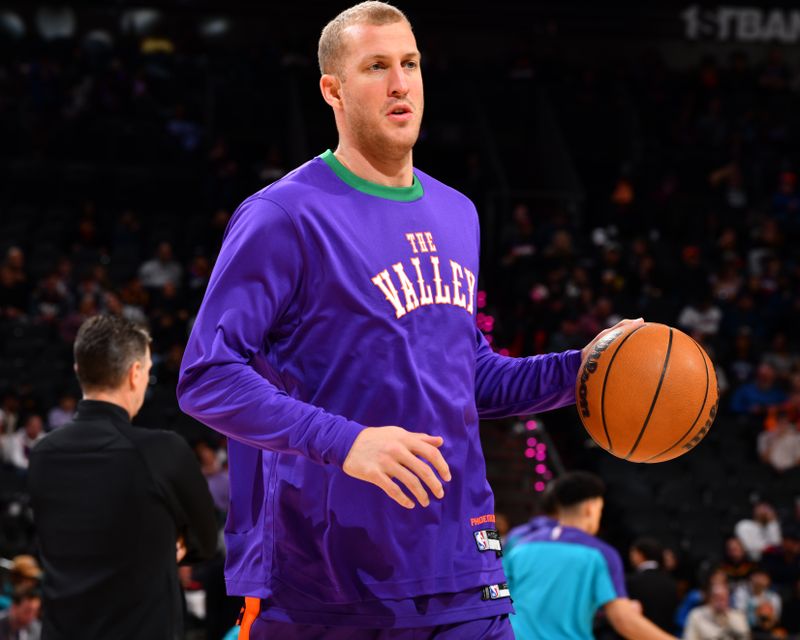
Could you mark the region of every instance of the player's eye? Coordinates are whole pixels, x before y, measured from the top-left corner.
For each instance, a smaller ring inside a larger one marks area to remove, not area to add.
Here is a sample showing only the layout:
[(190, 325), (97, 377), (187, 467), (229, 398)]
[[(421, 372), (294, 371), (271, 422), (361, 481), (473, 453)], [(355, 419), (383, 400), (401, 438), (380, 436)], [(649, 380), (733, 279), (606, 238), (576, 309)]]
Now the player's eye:
[(417, 69), (419, 65), (418, 62), (413, 60), (409, 60), (404, 63), (407, 68), (412, 69)]
[(367, 68), (370, 70), (380, 70), (384, 68), (384, 64), (380, 63), (377, 62), (372, 64)]

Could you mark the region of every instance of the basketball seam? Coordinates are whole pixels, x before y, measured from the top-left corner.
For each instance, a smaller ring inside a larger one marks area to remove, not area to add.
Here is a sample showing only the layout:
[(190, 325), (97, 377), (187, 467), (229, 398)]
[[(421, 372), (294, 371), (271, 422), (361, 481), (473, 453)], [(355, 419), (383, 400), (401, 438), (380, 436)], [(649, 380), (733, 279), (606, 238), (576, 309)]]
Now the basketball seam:
[(708, 368), (708, 364), (700, 346), (693, 338), (692, 341), (700, 353), (706, 372), (706, 386), (704, 398), (697, 416), (690, 427), (675, 443), (665, 450), (660, 453), (653, 456), (643, 462), (649, 462), (666, 454), (679, 445), (694, 429), (698, 421), (703, 414), (708, 398), (708, 394), (710, 386), (710, 376)]
[(606, 387), (610, 371), (614, 361), (617, 355), (626, 341), (635, 333), (639, 330), (648, 325), (644, 324), (635, 329), (625, 336), (613, 354), (606, 369), (606, 370), (601, 391), (601, 416), (603, 427), (608, 443), (608, 452), (613, 453), (613, 448), (605, 417), (605, 395)]
[(670, 357), (673, 340), (673, 329), (670, 327), (668, 346), (661, 374), (652, 402), (648, 413), (638, 436), (632, 448), (624, 459), (628, 461), (638, 447), (642, 439), (653, 413), (654, 408), (660, 393), (666, 373)]

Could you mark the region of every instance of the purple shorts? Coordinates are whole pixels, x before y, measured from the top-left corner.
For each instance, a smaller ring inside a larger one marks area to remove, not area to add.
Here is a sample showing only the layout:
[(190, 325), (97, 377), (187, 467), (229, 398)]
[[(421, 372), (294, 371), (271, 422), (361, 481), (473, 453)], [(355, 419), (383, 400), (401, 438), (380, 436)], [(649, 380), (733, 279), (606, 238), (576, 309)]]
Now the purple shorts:
[(507, 614), (493, 617), (430, 627), (391, 629), (369, 629), (353, 627), (338, 627), (322, 625), (294, 624), (256, 618), (249, 628), (249, 635), (239, 636), (240, 640), (420, 640), (514, 640), (514, 634)]

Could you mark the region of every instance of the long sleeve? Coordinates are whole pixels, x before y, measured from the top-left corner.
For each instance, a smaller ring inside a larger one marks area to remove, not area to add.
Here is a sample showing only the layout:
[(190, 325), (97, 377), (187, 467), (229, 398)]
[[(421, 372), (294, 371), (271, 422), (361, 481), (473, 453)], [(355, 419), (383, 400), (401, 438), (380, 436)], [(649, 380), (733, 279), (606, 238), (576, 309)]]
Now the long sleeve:
[(493, 352), (482, 333), (476, 327), (476, 339), (478, 343), (476, 359), (475, 388), (476, 403), (480, 417), (485, 419), (500, 418), (531, 413), (536, 413), (567, 406), (575, 402), (575, 383), (581, 361), (581, 351), (568, 351), (522, 358), (505, 357)]
[(364, 426), (292, 397), (253, 368), (253, 360), (279, 333), (293, 331), (298, 321), (290, 312), (302, 292), (304, 248), (288, 215), (280, 206), (266, 199), (256, 197), (248, 200), (237, 210), (226, 233), (219, 257), (185, 351), (177, 393), (181, 409), (198, 420), (234, 439), (254, 447), (302, 455), (320, 463), (342, 465), (353, 442)]
[(178, 437), (175, 443), (172, 463), (164, 471), (171, 490), (180, 506), (185, 523), (185, 541), (187, 552), (184, 562), (191, 563), (210, 558), (217, 549), (218, 530), (215, 507), (205, 478), (202, 473), (198, 462), (188, 444)]

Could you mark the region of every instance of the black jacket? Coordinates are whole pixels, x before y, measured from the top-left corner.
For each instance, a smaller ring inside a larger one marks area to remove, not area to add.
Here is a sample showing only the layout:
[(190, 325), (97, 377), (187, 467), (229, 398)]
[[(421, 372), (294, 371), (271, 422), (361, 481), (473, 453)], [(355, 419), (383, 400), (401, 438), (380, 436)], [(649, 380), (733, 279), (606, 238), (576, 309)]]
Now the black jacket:
[(175, 433), (133, 427), (124, 408), (101, 401), (80, 401), (75, 419), (43, 439), (30, 453), (29, 486), (44, 572), (43, 591), (43, 640), (94, 639), (173, 640), (182, 636), (182, 605), (176, 567), (176, 538), (183, 534), (189, 551), (184, 563), (211, 557), (216, 549), (217, 527), (213, 503), (205, 480), (189, 445)]
[(629, 598), (641, 601), (644, 615), (666, 632), (672, 632), (675, 625), (675, 614), (679, 603), (677, 585), (676, 581), (665, 571), (659, 568), (653, 568), (640, 571), (628, 577), (627, 583)]

